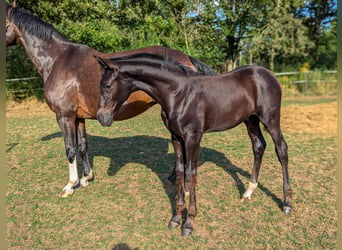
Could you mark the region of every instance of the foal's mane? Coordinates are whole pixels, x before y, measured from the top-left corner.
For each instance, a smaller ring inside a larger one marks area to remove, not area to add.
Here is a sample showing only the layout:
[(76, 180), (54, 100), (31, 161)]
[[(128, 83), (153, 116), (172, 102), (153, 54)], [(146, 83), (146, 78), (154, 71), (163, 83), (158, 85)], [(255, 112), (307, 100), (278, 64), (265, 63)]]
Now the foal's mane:
[(8, 4), (6, 9), (7, 17), (7, 18), (16, 25), (19, 29), (19, 30), (27, 32), (43, 40), (47, 40), (51, 38), (52, 34), (56, 34), (61, 38), (66, 40), (66, 39), (63, 34), (62, 34), (55, 29), (52, 25), (44, 21), (38, 17), (25, 10), (9, 5)]
[(159, 64), (163, 67), (165, 67), (169, 70), (179, 74), (188, 76), (191, 75), (198, 75), (199, 73), (194, 71), (190, 68), (186, 66), (181, 64), (173, 59), (174, 58), (160, 56), (160, 55), (148, 53), (139, 53), (137, 54), (120, 57), (112, 58), (110, 58), (111, 61), (121, 63), (119, 62), (135, 63), (139, 63), (149, 65), (155, 64)]

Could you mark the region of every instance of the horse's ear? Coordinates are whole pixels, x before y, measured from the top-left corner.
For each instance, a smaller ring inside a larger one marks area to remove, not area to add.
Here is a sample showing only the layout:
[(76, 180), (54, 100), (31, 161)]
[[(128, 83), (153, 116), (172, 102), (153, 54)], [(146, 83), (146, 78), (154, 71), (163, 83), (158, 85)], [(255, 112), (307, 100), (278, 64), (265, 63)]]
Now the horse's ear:
[(12, 7), (17, 7), (16, 0), (14, 0), (12, 4)]

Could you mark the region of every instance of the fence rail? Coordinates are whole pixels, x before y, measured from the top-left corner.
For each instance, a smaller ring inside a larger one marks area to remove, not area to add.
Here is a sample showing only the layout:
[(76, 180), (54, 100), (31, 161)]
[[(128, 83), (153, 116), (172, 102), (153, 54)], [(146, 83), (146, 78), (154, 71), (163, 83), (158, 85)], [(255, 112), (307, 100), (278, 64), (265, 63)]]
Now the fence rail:
[[(337, 70), (327, 70), (325, 71), (303, 71), (283, 72), (279, 72), (273, 73), (278, 79), (281, 83), (284, 95), (284, 96), (313, 95), (335, 95), (337, 91)], [(22, 96), (26, 94), (34, 92), (37, 93), (43, 91), (43, 88), (32, 88), (30, 89), (20, 89), (6, 90), (7, 97), (12, 96)], [(40, 79), (40, 77), (24, 77), (22, 78), (16, 78), (6, 79), (6, 82), (25, 81), (29, 81), (33, 80)]]
[(25, 78), (16, 78), (6, 79), (6, 82), (18, 81), (31, 80), (36, 79), (40, 79), (40, 77), (27, 77)]

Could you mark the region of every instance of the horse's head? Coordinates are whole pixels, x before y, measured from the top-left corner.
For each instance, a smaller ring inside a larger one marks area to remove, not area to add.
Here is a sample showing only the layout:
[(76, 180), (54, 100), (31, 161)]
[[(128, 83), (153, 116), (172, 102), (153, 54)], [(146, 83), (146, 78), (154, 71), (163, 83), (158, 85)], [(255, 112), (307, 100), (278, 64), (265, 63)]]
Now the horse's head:
[(119, 65), (115, 63), (108, 59), (104, 59), (98, 56), (94, 55), (94, 56), (101, 66), (103, 74), (100, 83), (100, 87), (99, 108), (97, 112), (97, 118), (102, 126), (110, 126), (113, 122), (115, 116), (122, 105), (128, 98), (132, 92), (133, 86), (130, 82), (129, 77), (125, 77), (123, 73), (120, 72)]
[(11, 14), (13, 10), (15, 7), (14, 3), (12, 7), (12, 5), (7, 5), (6, 12), (6, 47), (17, 44), (19, 41), (20, 37), (20, 33), (18, 29), (14, 23), (12, 21)]

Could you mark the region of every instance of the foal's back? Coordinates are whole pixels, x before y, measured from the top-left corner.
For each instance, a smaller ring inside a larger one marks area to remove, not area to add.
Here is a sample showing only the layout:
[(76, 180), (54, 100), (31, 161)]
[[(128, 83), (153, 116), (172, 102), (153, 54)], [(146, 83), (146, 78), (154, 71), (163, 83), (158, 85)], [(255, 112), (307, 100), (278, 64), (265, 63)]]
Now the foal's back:
[(262, 119), (263, 114), (273, 109), (279, 109), (281, 98), (281, 91), (279, 83), (275, 77), (265, 68), (257, 66), (244, 66), (230, 72), (215, 76), (194, 76), (190, 78), (194, 82), (193, 87), (200, 90), (197, 100), (200, 108), (204, 112), (205, 116), (204, 132), (217, 131), (225, 130), (233, 127), (244, 121), (252, 115), (257, 115)]

